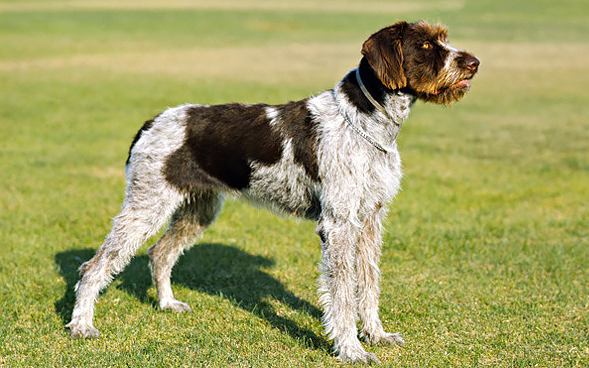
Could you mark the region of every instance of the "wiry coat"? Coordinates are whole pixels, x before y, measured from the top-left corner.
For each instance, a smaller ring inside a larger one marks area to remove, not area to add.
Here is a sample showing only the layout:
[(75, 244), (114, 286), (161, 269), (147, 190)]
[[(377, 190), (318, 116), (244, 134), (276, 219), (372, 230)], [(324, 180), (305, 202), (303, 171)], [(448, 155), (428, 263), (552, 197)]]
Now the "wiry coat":
[(187, 105), (169, 109), (143, 125), (132, 143), (127, 164), (127, 193), (121, 212), (114, 220), (113, 229), (95, 256), (81, 267), (81, 279), (77, 286), (77, 300), (69, 326), (72, 336), (94, 337), (99, 334), (92, 324), (94, 303), (98, 294), (129, 261), (137, 249), (170, 218), (169, 228), (161, 239), (148, 251), (153, 280), (157, 288), (160, 307), (181, 311), (191, 310), (188, 306), (174, 298), (170, 284), (171, 269), (182, 251), (193, 244), (219, 213), (224, 194), (235, 194), (278, 211), (318, 221), (317, 229), (322, 245), (321, 275), (319, 279), (320, 302), (324, 310), (323, 322), (338, 357), (345, 361), (376, 361), (374, 355), (366, 352), (359, 340), (356, 325), (358, 318), (362, 320), (361, 335), (370, 343), (403, 343), (399, 335), (385, 332), (378, 315), (379, 291), (378, 287), (382, 224), (388, 203), (398, 192), (402, 176), (400, 159), (395, 139), (416, 99), (447, 104), (462, 98), (478, 68), (478, 60), (468, 53), (447, 45), (445, 28), (421, 22), (409, 23), (401, 22), (375, 33), (364, 43), (359, 67), (345, 76), (333, 89), (304, 100), (273, 106), (263, 104)]

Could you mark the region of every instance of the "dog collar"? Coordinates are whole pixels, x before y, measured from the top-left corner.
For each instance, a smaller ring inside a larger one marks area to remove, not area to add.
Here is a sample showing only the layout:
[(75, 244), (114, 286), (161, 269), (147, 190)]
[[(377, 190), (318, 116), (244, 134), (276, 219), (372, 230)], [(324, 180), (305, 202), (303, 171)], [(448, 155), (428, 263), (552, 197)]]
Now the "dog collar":
[[(358, 83), (365, 97), (371, 102), (374, 107), (384, 115), (397, 126), (400, 127), (401, 123), (396, 122), (395, 120), (386, 110), (379, 102), (374, 99), (363, 83), (360, 75), (359, 66), (355, 72), (355, 76)], [(396, 139), (396, 136), (393, 138)]]
[(395, 149), (394, 144), (399, 133), (401, 125), (401, 123), (397, 123), (393, 117), (389, 114), (383, 106), (374, 99), (366, 88), (361, 79), (358, 67), (355, 72), (356, 79), (364, 95), (373, 105), (380, 112), (394, 124), (399, 128), (392, 139), (393, 143), (389, 147), (385, 147), (380, 144), (363, 130), (355, 124), (353, 122), (342, 110), (336, 98), (335, 89), (332, 90), (332, 95), (337, 107), (339, 113), (353, 130), (378, 150), (384, 153), (390, 153)]

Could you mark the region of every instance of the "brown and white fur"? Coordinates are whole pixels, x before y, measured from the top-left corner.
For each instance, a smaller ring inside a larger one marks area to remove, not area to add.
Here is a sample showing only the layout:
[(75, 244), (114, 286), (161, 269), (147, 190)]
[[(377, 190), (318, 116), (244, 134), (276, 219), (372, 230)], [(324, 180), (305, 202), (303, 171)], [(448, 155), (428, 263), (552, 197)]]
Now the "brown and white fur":
[[(333, 89), (303, 100), (274, 106), (263, 104), (185, 105), (169, 109), (144, 124), (132, 143), (126, 168), (127, 186), (126, 196), (120, 214), (114, 218), (112, 230), (94, 257), (80, 267), (81, 279), (76, 287), (76, 303), (68, 326), (73, 337), (97, 337), (99, 332), (92, 325), (95, 302), (100, 292), (128, 263), (139, 247), (170, 219), (168, 230), (156, 244), (148, 250), (153, 281), (156, 286), (160, 308), (181, 312), (190, 310), (188, 305), (175, 299), (170, 284), (171, 270), (181, 253), (192, 245), (219, 213), (224, 195), (238, 195), (275, 210), (316, 221), (322, 252), (319, 281), (320, 303), (324, 309), (323, 324), (338, 357), (345, 362), (365, 362), (378, 361), (373, 354), (366, 352), (360, 341), (356, 323), (361, 320), (360, 335), (369, 343), (404, 343), (399, 334), (386, 333), (379, 318), (379, 260), (381, 252), (382, 222), (387, 212), (387, 205), (399, 190), (402, 174), (395, 138), (416, 99), (434, 103), (449, 104), (462, 98), (478, 68), (479, 61), (470, 53), (450, 47), (447, 40), (447, 29), (419, 21), (412, 23), (400, 22), (376, 32), (363, 44), (358, 79), (354, 70), (346, 75)], [(359, 80), (368, 92), (361, 91)]]

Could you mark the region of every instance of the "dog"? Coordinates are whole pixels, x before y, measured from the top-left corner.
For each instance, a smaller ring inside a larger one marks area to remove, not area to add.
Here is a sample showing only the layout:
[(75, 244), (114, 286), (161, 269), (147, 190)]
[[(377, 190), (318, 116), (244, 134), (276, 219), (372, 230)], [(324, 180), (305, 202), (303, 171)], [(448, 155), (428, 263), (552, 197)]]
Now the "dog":
[[(399, 190), (402, 174), (396, 138), (415, 100), (448, 105), (461, 99), (469, 89), (471, 80), (478, 70), (479, 62), (471, 53), (449, 46), (446, 27), (420, 21), (409, 23), (401, 21), (374, 33), (362, 45), (360, 66), (350, 72), (332, 89), (309, 98), (280, 105), (252, 104), (229, 104), (209, 106), (190, 104), (168, 109), (143, 125), (133, 140), (126, 165), (126, 195), (120, 214), (114, 218), (112, 230), (95, 256), (80, 267), (80, 280), (76, 286), (76, 301), (68, 327), (72, 337), (98, 337), (98, 330), (93, 327), (94, 304), (99, 294), (128, 263), (138, 248), (170, 219), (168, 229), (159, 241), (148, 250), (152, 278), (157, 290), (159, 308), (180, 312), (191, 311), (188, 305), (175, 299), (170, 284), (171, 271), (178, 258), (217, 217), (225, 195), (237, 195), (276, 211), (316, 221), (321, 247), (319, 290), (326, 336), (333, 340), (335, 355), (344, 362), (378, 362), (376, 357), (364, 349), (359, 336), (369, 343), (404, 344), (400, 335), (386, 332), (379, 317), (379, 267), (382, 238), (382, 222), (387, 213), (387, 205)], [(358, 319), (361, 323), (360, 335), (357, 328)]]

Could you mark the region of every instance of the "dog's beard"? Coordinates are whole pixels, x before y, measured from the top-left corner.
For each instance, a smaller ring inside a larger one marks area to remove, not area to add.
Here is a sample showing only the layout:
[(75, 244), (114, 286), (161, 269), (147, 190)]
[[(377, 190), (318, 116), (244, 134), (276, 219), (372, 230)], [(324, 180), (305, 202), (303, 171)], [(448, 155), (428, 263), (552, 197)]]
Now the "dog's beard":
[(462, 99), (467, 92), (470, 88), (470, 80), (464, 79), (447, 88), (442, 88), (439, 92), (435, 93), (431, 93), (425, 92), (415, 91), (415, 96), (419, 99), (425, 102), (435, 103), (438, 104), (449, 105)]

